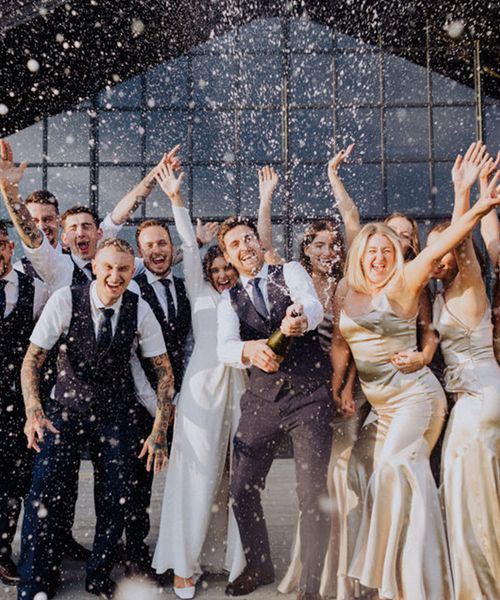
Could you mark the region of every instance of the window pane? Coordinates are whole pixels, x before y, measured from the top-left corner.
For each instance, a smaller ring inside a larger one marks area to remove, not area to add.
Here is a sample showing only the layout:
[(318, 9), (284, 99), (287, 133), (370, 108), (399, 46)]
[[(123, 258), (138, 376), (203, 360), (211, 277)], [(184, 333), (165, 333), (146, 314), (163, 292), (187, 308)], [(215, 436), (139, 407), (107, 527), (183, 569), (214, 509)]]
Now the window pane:
[(219, 53), (223, 54), (235, 51), (236, 43), (236, 31), (233, 30), (229, 32), (207, 40), (207, 41), (200, 44), (191, 50), (191, 54), (198, 54)]
[(235, 173), (233, 169), (220, 167), (193, 167), (193, 215), (208, 218), (209, 217), (226, 216), (236, 211)]
[(332, 58), (330, 55), (319, 55), (319, 56), (299, 54), (294, 54), (291, 58), (291, 73), (290, 80), (289, 101), (294, 104), (321, 105), (331, 105), (333, 102), (333, 81)]
[[(414, 103), (427, 101), (427, 71), (425, 67), (413, 63), (408, 60), (389, 54), (384, 54), (384, 60), (385, 98), (387, 103)], [(423, 57), (419, 57), (421, 61)]]
[(112, 108), (123, 108), (121, 107), (138, 108), (141, 104), (141, 78), (139, 75), (128, 80), (113, 87), (106, 89), (99, 93), (98, 98), (99, 106), (109, 109)]
[(75, 205), (80, 205), (89, 206), (90, 202), (89, 177), (89, 167), (48, 167), (48, 183), (47, 188), (58, 200), (60, 212), (62, 213), (67, 209)]
[(155, 106), (162, 107), (183, 107), (187, 106), (188, 100), (188, 62), (186, 57), (182, 57), (169, 61), (150, 71), (146, 75), (146, 102), (149, 107)]
[[(466, 101), (474, 101), (474, 95), (473, 89), (474, 85), (473, 64), (474, 62), (472, 54), (464, 54), (465, 50), (463, 45), (454, 51), (448, 51), (442, 48), (431, 54), (432, 82), (432, 94), (434, 102), (445, 103), (449, 104), (453, 102)], [(453, 73), (453, 79), (440, 73)]]
[(30, 162), (42, 162), (43, 146), (43, 123), (40, 122), (17, 132), (11, 135), (6, 138), (12, 147), (14, 162), (20, 162), (26, 160)]
[(333, 45), (333, 31), (329, 28), (309, 20), (297, 20), (291, 21), (290, 32), (290, 43), (293, 50), (298, 51), (305, 51), (309, 52), (317, 50), (324, 51), (331, 50)]
[(281, 160), (282, 150), (282, 130), (281, 132), (282, 120), (280, 111), (242, 111), (240, 118), (240, 154), (242, 159), (263, 162), (272, 162)]
[(227, 112), (216, 112), (209, 111), (196, 113), (193, 119), (193, 161), (221, 161), (232, 162), (234, 159), (235, 141), (234, 128), (234, 114)]
[(79, 112), (67, 113), (65, 112), (48, 119), (48, 159), (53, 162), (90, 162), (89, 149), (90, 121), (88, 114)]
[[(19, 190), (22, 198), (24, 198), (32, 192), (36, 190), (41, 190), (43, 187), (43, 173), (41, 167), (29, 167), (24, 171), (24, 176), (19, 185)], [(5, 203), (1, 202), (2, 206)]]
[(386, 157), (391, 160), (427, 159), (428, 155), (428, 114), (427, 109), (421, 108), (395, 108), (385, 110), (386, 120)]
[(363, 219), (385, 216), (384, 198), (381, 168), (380, 164), (356, 165), (350, 164), (346, 164), (341, 173), (342, 179), (346, 189), (349, 194), (358, 208)]
[(448, 160), (455, 157), (459, 152), (463, 152), (475, 138), (475, 115), (474, 108), (470, 107), (435, 107), (433, 110), (434, 132), (434, 157), (437, 159), (443, 159)]
[(380, 121), (380, 109), (358, 108), (351, 108), (337, 110), (337, 145), (338, 149), (345, 148), (351, 143), (356, 142), (354, 154), (354, 158), (360, 158), (364, 160), (380, 160), (381, 156)]
[(433, 101), (437, 103), (444, 103), (451, 104), (457, 102), (474, 102), (474, 89), (463, 84), (455, 80), (433, 71), (431, 76), (432, 78), (432, 91)]
[(99, 115), (99, 158), (101, 162), (132, 162), (141, 160), (142, 134), (141, 118), (139, 113), (127, 112), (106, 112)]
[(292, 169), (291, 196), (292, 196), (291, 207), (292, 218), (298, 217), (305, 218), (315, 218), (332, 215), (334, 202), (327, 176), (325, 165), (309, 165), (299, 164)]
[(453, 162), (435, 162), (433, 170), (434, 183), (433, 192), (435, 196), (435, 213), (447, 216), (452, 216), (454, 193), (451, 175), (451, 171), (453, 166)]
[(234, 84), (236, 77), (236, 63), (234, 59), (226, 56), (212, 56), (197, 56), (193, 57), (192, 67), (193, 75), (193, 100), (197, 106), (202, 107), (232, 106), (234, 99)]
[(333, 150), (333, 134), (332, 113), (328, 110), (291, 110), (289, 124), (290, 131), (289, 135), (290, 143), (291, 157), (306, 160), (314, 160), (326, 162)]
[(337, 100), (344, 104), (369, 103), (378, 103), (380, 99), (379, 70), (379, 55), (375, 53), (364, 53), (362, 54), (351, 54), (339, 56), (336, 65), (337, 89)]
[[(106, 214), (112, 211), (114, 207), (120, 200), (124, 196), (130, 191), (142, 180), (142, 176), (140, 168), (136, 167), (99, 167), (99, 214), (102, 219)], [(141, 210), (139, 207), (133, 217), (141, 217)]]
[(432, 212), (432, 203), (429, 186), (428, 164), (389, 164), (387, 167), (387, 191), (388, 213), (396, 211), (407, 213), (413, 216), (429, 216)]
[(268, 18), (266, 19), (258, 19), (248, 24), (241, 27), (238, 32), (238, 42), (242, 50), (255, 52), (279, 50), (281, 45), (283, 36), (281, 20), (277, 18)]
[(280, 105), (282, 94), (282, 76), (281, 55), (267, 56), (252, 55), (246, 56), (241, 60), (239, 81), (240, 85), (240, 100), (243, 106), (250, 105)]
[(494, 154), (496, 149), (500, 148), (500, 104), (496, 105), (486, 106), (484, 110), (484, 121), (485, 141), (488, 145), (490, 149), (490, 153)]
[[(259, 202), (258, 165), (246, 166), (241, 168), (241, 213), (256, 218), (258, 214)], [(285, 211), (284, 188), (284, 174), (282, 166), (273, 165), (273, 167), (278, 174), (279, 180), (278, 184), (273, 196), (272, 211), (273, 216), (282, 215)]]
[(179, 111), (151, 111), (145, 115), (146, 143), (145, 161), (159, 162), (163, 154), (180, 142), (185, 148), (187, 144), (188, 118), (186, 113)]

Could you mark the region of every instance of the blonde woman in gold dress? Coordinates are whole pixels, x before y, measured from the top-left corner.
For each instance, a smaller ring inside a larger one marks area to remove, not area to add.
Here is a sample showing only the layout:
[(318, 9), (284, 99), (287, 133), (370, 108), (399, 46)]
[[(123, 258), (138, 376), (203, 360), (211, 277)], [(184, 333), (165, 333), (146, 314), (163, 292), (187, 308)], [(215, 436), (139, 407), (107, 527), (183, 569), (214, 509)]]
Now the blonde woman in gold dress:
[(338, 286), (335, 299), (332, 357), (334, 368), (332, 384), (335, 402), (345, 414), (354, 412), (354, 403), (342, 392), (352, 353), (364, 393), (378, 415), (378, 434), (381, 438), (374, 471), (369, 481), (360, 528), (349, 572), (366, 587), (376, 589), (379, 598), (399, 600), (451, 600), (453, 595), (445, 533), (436, 488), (429, 465), (429, 454), (441, 431), (446, 409), (445, 393), (427, 366), (409, 375), (400, 371), (393, 362), (393, 356), (416, 346), (416, 322), (420, 294), (440, 257), (457, 245), (484, 215), (500, 202), (495, 193), (498, 174), (488, 188), (488, 193), (470, 210), (445, 231), (435, 243), (427, 247), (414, 259), (405, 263), (398, 238), (386, 225), (375, 223), (364, 226), (352, 244), (347, 259), (346, 277)]

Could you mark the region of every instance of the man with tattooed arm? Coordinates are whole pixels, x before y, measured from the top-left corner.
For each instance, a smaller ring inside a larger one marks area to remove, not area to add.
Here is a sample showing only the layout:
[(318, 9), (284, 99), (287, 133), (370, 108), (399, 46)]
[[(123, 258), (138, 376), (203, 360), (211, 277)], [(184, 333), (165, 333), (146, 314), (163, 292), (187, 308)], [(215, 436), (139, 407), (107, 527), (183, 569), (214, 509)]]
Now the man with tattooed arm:
[[(59, 582), (62, 551), (60, 542), (61, 526), (58, 517), (67, 486), (72, 486), (78, 476), (81, 448), (88, 443), (94, 470), (96, 529), (92, 553), (87, 565), (86, 590), (98, 596), (112, 598), (115, 586), (110, 576), (114, 560), (113, 552), (122, 534), (127, 501), (130, 495), (131, 466), (134, 459), (131, 441), (133, 425), (129, 417), (135, 399), (129, 358), (137, 348), (156, 371), (158, 406), (152, 431), (142, 449), (141, 456), (147, 456), (147, 468), (159, 472), (167, 461), (166, 434), (174, 389), (172, 370), (159, 325), (150, 307), (140, 297), (126, 289), (134, 273), (134, 255), (131, 246), (123, 240), (111, 238), (100, 244), (92, 264), (96, 280), (85, 285), (60, 288), (50, 298), (30, 338), (31, 342), (22, 366), (22, 384), (27, 418), (25, 430), (29, 446), (37, 451), (31, 488), (26, 505), (18, 570), (21, 580), (18, 586), (18, 599), (31, 600), (40, 591), (52, 597)], [(53, 397), (42, 407), (39, 392), (40, 370), (50, 349), (59, 341), (60, 345), (57, 363), (57, 380)]]

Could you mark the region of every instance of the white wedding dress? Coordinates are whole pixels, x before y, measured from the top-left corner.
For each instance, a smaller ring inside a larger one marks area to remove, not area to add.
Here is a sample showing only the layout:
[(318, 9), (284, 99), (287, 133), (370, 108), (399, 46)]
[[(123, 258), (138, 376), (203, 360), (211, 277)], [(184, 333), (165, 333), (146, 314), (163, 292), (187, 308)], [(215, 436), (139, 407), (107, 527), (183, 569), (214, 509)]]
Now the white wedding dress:
[(172, 449), (167, 471), (162, 508), (159, 535), (152, 565), (159, 574), (171, 568), (179, 576), (187, 578), (201, 574), (202, 569), (213, 572), (230, 571), (230, 581), (237, 577), (245, 568), (245, 560), (237, 526), (232, 510), (228, 510), (228, 466), (231, 442), (239, 419), (239, 400), (246, 387), (246, 372), (221, 364), (217, 359), (217, 306), (219, 295), (208, 281), (204, 279), (201, 259), (194, 231), (186, 208), (174, 207), (175, 224), (182, 241), (185, 284), (191, 306), (194, 341), (194, 348), (184, 377), (176, 412)]

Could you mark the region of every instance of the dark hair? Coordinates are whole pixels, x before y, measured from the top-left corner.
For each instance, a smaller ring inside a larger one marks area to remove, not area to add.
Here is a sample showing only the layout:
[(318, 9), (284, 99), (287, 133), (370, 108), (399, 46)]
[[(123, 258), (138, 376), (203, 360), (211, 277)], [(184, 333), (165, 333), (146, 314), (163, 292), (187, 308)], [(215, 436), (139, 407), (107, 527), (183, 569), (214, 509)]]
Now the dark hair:
[[(486, 262), (483, 255), (475, 241), (472, 236), (472, 242), (473, 246), (480, 268), (483, 279), (486, 275)], [(451, 224), (451, 220), (445, 220), (435, 224), (427, 233), (427, 238), (431, 233), (435, 232), (440, 233), (447, 229)]]
[(37, 204), (53, 206), (55, 209), (57, 214), (59, 214), (59, 207), (58, 202), (55, 196), (50, 192), (46, 190), (37, 190), (30, 193), (25, 200), (25, 205), (32, 204)]
[(248, 217), (235, 215), (232, 215), (225, 220), (220, 226), (217, 234), (217, 238), (219, 246), (222, 251), (226, 250), (224, 239), (225, 235), (231, 230), (236, 227), (242, 225), (247, 227), (251, 229), (257, 238), (259, 240), (259, 235), (257, 227), (254, 220)]
[(412, 227), (412, 233), (409, 247), (405, 256), (404, 257), (404, 261), (412, 260), (420, 253), (421, 249), (421, 245), (419, 232), (418, 225), (415, 219), (410, 216), (406, 214), (401, 212), (395, 211), (388, 216), (384, 219), (383, 223), (389, 226), (389, 221), (395, 218), (400, 218), (404, 219), (410, 223)]
[(92, 218), (97, 228), (99, 227), (100, 223), (99, 217), (96, 211), (91, 208), (87, 206), (78, 205), (70, 208), (63, 213), (61, 217), (61, 222), (64, 229), (65, 222), (67, 218), (74, 215), (83, 214), (89, 214)]
[(9, 237), (9, 233), (7, 224), (4, 220), (0, 220), (0, 234), (2, 234), (8, 237)]
[(146, 229), (153, 226), (157, 226), (163, 228), (167, 233), (169, 237), (170, 241), (172, 241), (170, 231), (168, 226), (165, 222), (155, 219), (147, 219), (139, 224), (136, 230), (135, 235), (136, 244), (139, 246), (139, 237), (142, 232)]
[(224, 258), (223, 251), (217, 246), (212, 245), (208, 248), (202, 260), (203, 272), (205, 280), (211, 283), (212, 282), (210, 270), (211, 270), (213, 262), (220, 257)]
[(339, 281), (343, 277), (343, 272), (346, 255), (346, 251), (344, 239), (339, 224), (329, 220), (321, 220), (311, 223), (306, 227), (299, 249), (299, 261), (309, 274), (312, 275), (312, 268), (310, 258), (306, 255), (305, 250), (314, 240), (318, 233), (325, 231), (333, 233), (338, 241), (338, 253), (340, 260), (335, 264), (332, 276)]
[(107, 238), (100, 242), (98, 246), (96, 252), (96, 256), (99, 251), (109, 247), (112, 247), (122, 252), (130, 254), (134, 258), (134, 252), (133, 248), (129, 242), (123, 239), (115, 237), (110, 237), (112, 238)]

